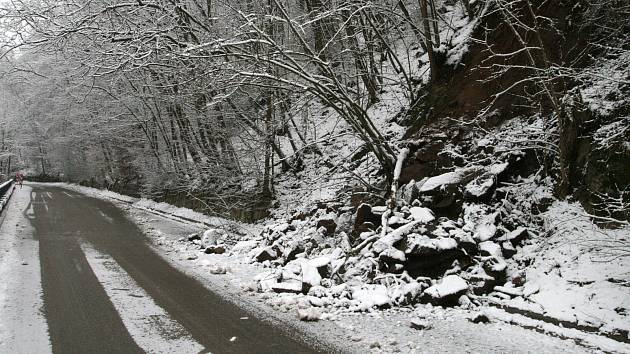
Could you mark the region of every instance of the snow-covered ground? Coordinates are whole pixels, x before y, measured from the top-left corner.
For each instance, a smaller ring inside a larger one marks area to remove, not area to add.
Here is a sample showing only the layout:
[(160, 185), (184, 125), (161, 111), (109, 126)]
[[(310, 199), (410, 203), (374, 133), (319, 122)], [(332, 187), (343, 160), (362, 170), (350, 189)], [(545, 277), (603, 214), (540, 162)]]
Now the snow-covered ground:
[(27, 185), (13, 193), (10, 201), (0, 215), (0, 353), (52, 353), (46, 321), (42, 314), (43, 303), (41, 285), (39, 250), (38, 241), (32, 237), (32, 228), (27, 218), (33, 215), (32, 206), (29, 202), (31, 190)]
[[(114, 197), (114, 202), (127, 209), (129, 214), (148, 234), (157, 251), (173, 264), (200, 280), (213, 291), (269, 320), (285, 323), (318, 337), (332, 341), (339, 347), (351, 352), (430, 352), (438, 348), (445, 352), (588, 352), (603, 350), (610, 352), (630, 352), (630, 346), (595, 334), (563, 328), (494, 308), (479, 307), (469, 308), (446, 308), (422, 304), (388, 308), (366, 307), (362, 311), (350, 310), (338, 305), (338, 299), (293, 293), (260, 292), (260, 283), (254, 280), (268, 275), (270, 269), (261, 263), (253, 262), (249, 251), (257, 246), (260, 240), (256, 234), (219, 233), (218, 242), (225, 244), (226, 252), (222, 254), (206, 254), (200, 244), (204, 238), (191, 242), (188, 235), (194, 234), (201, 235), (208, 227), (198, 224), (166, 218), (149, 209), (115, 201), (122, 198), (107, 192), (74, 186), (70, 188), (103, 198)], [(607, 309), (598, 309), (607, 300), (619, 302), (627, 301), (628, 296), (618, 298), (627, 287), (611, 292), (609, 297), (593, 302), (580, 298), (585, 292), (575, 294), (570, 286), (557, 288), (547, 285), (559, 280), (547, 277), (534, 265), (527, 277), (541, 286), (535, 298), (546, 306), (546, 315), (553, 316), (564, 308), (571, 308), (570, 303), (553, 306), (554, 300), (562, 296), (576, 299), (583, 313), (606, 314)], [(479, 313), (485, 313), (490, 319), (490, 323), (474, 323), (469, 320)], [(368, 292), (365, 299), (378, 303), (378, 291)], [(543, 251), (555, 258), (556, 249), (547, 246)], [(304, 322), (298, 319), (306, 314), (317, 322)], [(581, 265), (588, 268), (591, 264), (576, 261), (574, 267)], [(572, 279), (562, 279), (563, 284), (573, 285)], [(193, 212), (185, 212), (188, 217), (194, 216)], [(576, 267), (575, 272), (587, 271)], [(154, 208), (161, 208), (156, 204), (149, 204)], [(615, 323), (623, 328), (623, 323)], [(602, 274), (598, 279), (607, 277)]]
[(556, 202), (545, 215), (548, 236), (538, 239), (521, 252), (522, 257), (528, 257), (535, 262), (526, 270), (527, 280), (539, 290), (528, 298), (526, 304), (520, 300), (514, 301), (514, 305), (523, 305), (535, 311), (558, 319), (597, 327), (604, 331), (611, 332), (630, 331), (630, 259), (627, 254), (630, 250), (630, 227), (626, 226), (618, 229), (601, 228), (593, 224), (584, 210), (579, 204), (564, 202)]

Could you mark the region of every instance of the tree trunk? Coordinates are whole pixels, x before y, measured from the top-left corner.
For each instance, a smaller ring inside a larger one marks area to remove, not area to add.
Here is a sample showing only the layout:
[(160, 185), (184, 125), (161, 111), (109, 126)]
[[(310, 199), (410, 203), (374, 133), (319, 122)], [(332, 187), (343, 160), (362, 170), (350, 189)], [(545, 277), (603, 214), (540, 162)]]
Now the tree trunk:
[(268, 98), (268, 102), (267, 109), (265, 117), (265, 133), (264, 156), (264, 169), (263, 173), (262, 194), (265, 197), (271, 197), (272, 194), (270, 186), (271, 182), (271, 168), (272, 164), (271, 159), (271, 147), (273, 143), (273, 130), (272, 126), (273, 112), (273, 95), (269, 93)]
[(564, 198), (571, 194), (573, 187), (577, 181), (575, 177), (576, 162), (578, 149), (578, 140), (581, 135), (582, 124), (588, 117), (588, 110), (583, 107), (583, 103), (580, 96), (576, 95), (571, 97), (562, 107), (562, 114), (558, 117), (559, 133), (559, 139), (558, 143), (559, 153), (559, 171), (558, 182), (556, 188), (556, 193), (559, 198)]
[(429, 58), (431, 74), (431, 80), (436, 81), (438, 77), (439, 73), (439, 69), (437, 64), (433, 46), (431, 26), (428, 10), (428, 4), (427, 0), (419, 0), (423, 23), (424, 31), (425, 31), (424, 36), (425, 44), (427, 52)]
[[(346, 24), (345, 29), (348, 41), (348, 46), (352, 53), (357, 71), (368, 93), (368, 107), (377, 102), (378, 102), (378, 98), (377, 94), (378, 90), (378, 82), (373, 75), (370, 74), (369, 66), (365, 62), (356, 36), (357, 30), (350, 15), (349, 11), (346, 10), (342, 12), (342, 16)], [(371, 53), (367, 54), (371, 56)]]

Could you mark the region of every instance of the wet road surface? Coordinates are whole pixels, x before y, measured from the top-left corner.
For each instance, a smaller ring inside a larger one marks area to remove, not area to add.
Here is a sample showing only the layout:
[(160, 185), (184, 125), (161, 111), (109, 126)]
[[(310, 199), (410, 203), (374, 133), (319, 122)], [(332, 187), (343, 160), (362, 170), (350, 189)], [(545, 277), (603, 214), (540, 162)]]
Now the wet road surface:
[(41, 268), (41, 281), (43, 289), (43, 311), (47, 322), (53, 353), (140, 353), (144, 351), (129, 332), (103, 286), (93, 271), (82, 247), (86, 244), (116, 262), (171, 318), (182, 326), (194, 340), (204, 348), (201, 352), (224, 353), (311, 353), (316, 351), (295, 337), (256, 318), (209, 291), (201, 284), (173, 267), (150, 248), (145, 237), (137, 226), (126, 218), (121, 210), (110, 202), (88, 197), (59, 187), (40, 185), (33, 185), (30, 195), (30, 213), (24, 213), (34, 228), (34, 236), (38, 240)]

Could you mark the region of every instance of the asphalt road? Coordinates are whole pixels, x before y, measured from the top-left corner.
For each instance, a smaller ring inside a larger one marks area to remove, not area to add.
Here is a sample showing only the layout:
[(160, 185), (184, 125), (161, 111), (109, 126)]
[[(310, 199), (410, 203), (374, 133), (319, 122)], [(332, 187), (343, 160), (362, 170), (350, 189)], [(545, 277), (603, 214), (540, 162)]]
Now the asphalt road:
[[(311, 353), (316, 351), (297, 337), (255, 318), (250, 314), (209, 291), (200, 283), (174, 268), (150, 248), (145, 237), (137, 226), (126, 218), (121, 210), (111, 203), (57, 187), (33, 184), (30, 199), (31, 213), (25, 214), (34, 228), (34, 234), (39, 243), (39, 249), (43, 295), (43, 311), (47, 322), (53, 353), (139, 353), (143, 352), (126, 327), (102, 284), (92, 270), (81, 245), (87, 243), (97, 251), (110, 257), (175, 321), (181, 325), (195, 341), (205, 348), (202, 352), (223, 353)], [(235, 336), (238, 340), (230, 341)]]

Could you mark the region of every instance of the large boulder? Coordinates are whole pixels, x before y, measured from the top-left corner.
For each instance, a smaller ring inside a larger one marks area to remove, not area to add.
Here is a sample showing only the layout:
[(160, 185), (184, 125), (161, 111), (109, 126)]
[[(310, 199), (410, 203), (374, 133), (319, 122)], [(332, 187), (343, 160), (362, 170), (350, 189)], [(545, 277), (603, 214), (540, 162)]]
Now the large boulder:
[(457, 241), (453, 238), (447, 238), (441, 237), (435, 238), (431, 238), (425, 235), (410, 234), (403, 243), (404, 253), (406, 257), (405, 268), (411, 276), (425, 276), (432, 277), (440, 275), (450, 268), (453, 262), (465, 254), (459, 249)]
[(464, 186), (473, 179), (483, 173), (484, 169), (482, 166), (473, 166), (466, 168), (458, 168), (450, 172), (424, 179), (416, 183), (419, 198), (426, 205), (439, 214), (455, 217), (460, 213), (463, 201), (463, 194)]

